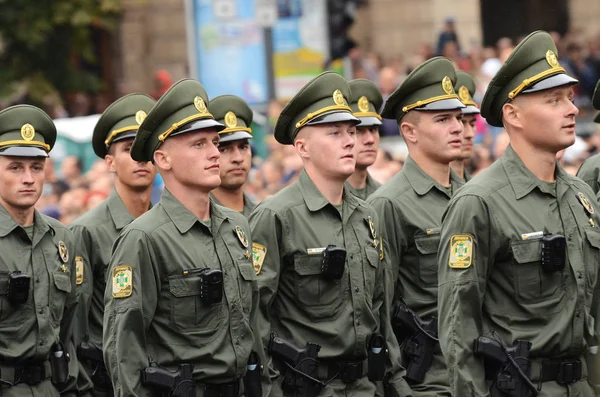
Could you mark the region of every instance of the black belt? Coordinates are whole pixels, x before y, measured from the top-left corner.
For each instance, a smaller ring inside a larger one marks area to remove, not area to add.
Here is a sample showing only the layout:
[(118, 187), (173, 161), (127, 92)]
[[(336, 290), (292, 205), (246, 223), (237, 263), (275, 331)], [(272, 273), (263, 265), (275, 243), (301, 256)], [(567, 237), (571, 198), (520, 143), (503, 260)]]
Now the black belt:
[(564, 359), (562, 360), (554, 360), (542, 362), (541, 365), (539, 379), (541, 382), (554, 381), (561, 385), (565, 386), (580, 380), (583, 376), (582, 363), (581, 359)]
[(36, 385), (51, 377), (51, 367), (49, 361), (43, 361), (45, 362), (35, 364), (10, 366), (0, 365), (0, 379), (13, 385), (21, 383), (32, 385)]
[(241, 381), (237, 380), (229, 383), (217, 384), (204, 384), (204, 397), (239, 397), (240, 393), (240, 382)]
[(342, 380), (345, 383), (352, 383), (366, 376), (368, 368), (367, 360), (340, 360), (342, 361), (334, 360), (320, 360), (319, 367), (319, 378), (324, 381), (336, 379)]

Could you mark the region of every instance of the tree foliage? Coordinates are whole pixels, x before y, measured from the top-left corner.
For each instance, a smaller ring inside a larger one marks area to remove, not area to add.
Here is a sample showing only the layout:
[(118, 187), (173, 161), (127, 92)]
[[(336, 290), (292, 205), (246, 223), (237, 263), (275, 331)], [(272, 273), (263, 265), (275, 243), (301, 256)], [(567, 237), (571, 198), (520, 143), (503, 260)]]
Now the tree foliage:
[(92, 64), (98, 61), (94, 47), (93, 34), (94, 30), (113, 31), (116, 27), (121, 0), (0, 0), (0, 96), (10, 95), (14, 91), (25, 87), (30, 97), (35, 100), (39, 100), (46, 94), (57, 91), (61, 93), (72, 91), (97, 91), (100, 87), (101, 83), (95, 75), (80, 68), (81, 61)]

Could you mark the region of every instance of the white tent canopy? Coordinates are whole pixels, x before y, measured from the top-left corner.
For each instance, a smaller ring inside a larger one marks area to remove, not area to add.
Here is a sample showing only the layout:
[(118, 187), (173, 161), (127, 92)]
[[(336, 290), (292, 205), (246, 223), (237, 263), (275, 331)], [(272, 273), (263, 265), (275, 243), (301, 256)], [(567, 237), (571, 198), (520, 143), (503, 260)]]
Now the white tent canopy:
[(77, 143), (86, 143), (91, 142), (94, 127), (100, 117), (100, 113), (95, 115), (67, 118), (54, 119), (57, 130), (59, 136), (65, 137)]

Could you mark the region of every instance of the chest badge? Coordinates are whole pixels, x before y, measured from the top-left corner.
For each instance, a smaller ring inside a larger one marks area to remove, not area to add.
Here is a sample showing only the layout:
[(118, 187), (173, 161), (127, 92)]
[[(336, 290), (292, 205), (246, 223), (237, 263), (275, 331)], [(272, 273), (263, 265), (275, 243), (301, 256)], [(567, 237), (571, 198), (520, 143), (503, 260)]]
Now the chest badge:
[(234, 230), (240, 242), (244, 248), (248, 248), (249, 245), (247, 237), (245, 233), (241, 227), (240, 226), (236, 226)]
[(368, 225), (371, 235), (372, 238), (376, 240), (377, 236), (373, 220), (370, 215), (365, 219), (365, 221)]
[(67, 262), (68, 262), (69, 255), (68, 254), (68, 250), (64, 242), (63, 241), (59, 241), (58, 246), (59, 255), (62, 261), (66, 263)]
[(584, 194), (578, 191), (577, 196), (577, 197), (579, 201), (584, 208), (588, 215), (593, 215), (595, 211), (591, 204)]

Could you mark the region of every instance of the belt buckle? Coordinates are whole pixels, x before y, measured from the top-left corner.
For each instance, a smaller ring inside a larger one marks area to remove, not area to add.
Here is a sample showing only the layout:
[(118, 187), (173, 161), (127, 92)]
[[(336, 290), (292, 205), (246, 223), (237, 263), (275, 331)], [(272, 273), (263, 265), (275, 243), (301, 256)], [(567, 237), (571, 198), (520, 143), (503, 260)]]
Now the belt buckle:
[(363, 373), (363, 365), (362, 360), (358, 362), (350, 362), (346, 363), (342, 369), (342, 375), (341, 380), (345, 383), (350, 383), (355, 381), (362, 377)]
[(582, 366), (580, 360), (573, 360), (571, 361), (565, 361), (560, 363), (558, 370), (557, 378), (556, 382), (561, 385), (564, 386), (568, 385), (580, 379), (581, 379)]

